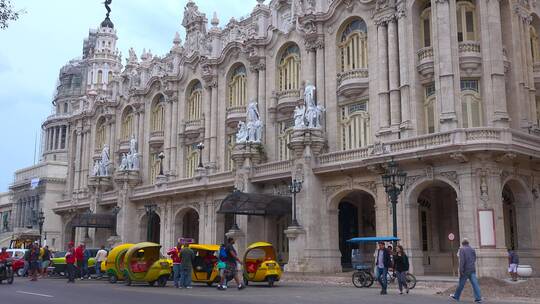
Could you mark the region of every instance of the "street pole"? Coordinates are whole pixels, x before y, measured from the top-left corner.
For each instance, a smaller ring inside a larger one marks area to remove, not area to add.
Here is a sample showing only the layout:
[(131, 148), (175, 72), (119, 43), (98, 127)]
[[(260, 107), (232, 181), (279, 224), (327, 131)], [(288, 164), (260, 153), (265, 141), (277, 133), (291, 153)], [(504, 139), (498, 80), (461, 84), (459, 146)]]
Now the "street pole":
[[(393, 226), (393, 237), (396, 238), (397, 238), (397, 195), (393, 194), (391, 200), (392, 206)], [(393, 242), (393, 249), (396, 250), (397, 242), (395, 239)]]

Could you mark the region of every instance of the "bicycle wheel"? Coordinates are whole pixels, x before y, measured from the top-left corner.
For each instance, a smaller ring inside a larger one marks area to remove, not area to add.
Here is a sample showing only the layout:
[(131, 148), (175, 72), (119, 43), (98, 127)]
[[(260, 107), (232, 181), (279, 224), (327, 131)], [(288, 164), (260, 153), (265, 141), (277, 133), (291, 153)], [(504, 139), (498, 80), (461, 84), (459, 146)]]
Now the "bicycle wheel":
[(366, 280), (366, 276), (364, 272), (357, 271), (353, 273), (352, 278), (352, 282), (354, 286), (358, 288), (362, 288), (365, 287)]
[(413, 274), (407, 273), (406, 276), (406, 282), (409, 289), (413, 289), (416, 285), (416, 278)]
[(372, 286), (374, 282), (374, 278), (372, 274), (369, 272), (364, 272), (366, 277), (366, 281), (365, 282), (364, 287), (368, 288)]

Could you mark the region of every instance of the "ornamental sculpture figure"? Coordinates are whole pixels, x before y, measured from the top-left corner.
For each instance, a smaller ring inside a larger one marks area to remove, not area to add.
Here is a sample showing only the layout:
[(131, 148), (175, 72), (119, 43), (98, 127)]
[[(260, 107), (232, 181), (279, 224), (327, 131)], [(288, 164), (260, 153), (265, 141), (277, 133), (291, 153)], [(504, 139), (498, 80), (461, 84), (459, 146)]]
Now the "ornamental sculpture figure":
[(134, 135), (132, 135), (130, 139), (130, 145), (129, 152), (126, 154), (124, 153), (121, 160), (121, 164), (119, 168), (119, 171), (134, 171), (139, 170), (139, 164), (137, 148), (137, 141)]
[(108, 167), (110, 162), (109, 153), (109, 147), (108, 145), (104, 145), (101, 156), (100, 165), (99, 176), (109, 176)]
[(262, 127), (263, 127), (257, 107), (257, 102), (251, 101), (248, 106), (246, 116), (246, 122), (239, 122), (238, 126), (238, 130), (236, 136), (236, 143), (244, 143), (248, 142), (253, 143), (260, 143), (262, 138)]
[(112, 0), (106, 0), (104, 3), (105, 7), (107, 11), (107, 12), (106, 16), (109, 17), (111, 10), (110, 6), (109, 6), (112, 2)]
[(294, 112), (295, 129), (312, 128), (321, 128), (322, 114), (325, 110), (323, 106), (317, 105), (315, 98), (316, 87), (306, 80), (306, 85), (304, 91), (304, 106), (297, 106)]
[(245, 123), (242, 121), (241, 120), (238, 124), (238, 130), (236, 134), (236, 143), (245, 143), (247, 140), (247, 131)]

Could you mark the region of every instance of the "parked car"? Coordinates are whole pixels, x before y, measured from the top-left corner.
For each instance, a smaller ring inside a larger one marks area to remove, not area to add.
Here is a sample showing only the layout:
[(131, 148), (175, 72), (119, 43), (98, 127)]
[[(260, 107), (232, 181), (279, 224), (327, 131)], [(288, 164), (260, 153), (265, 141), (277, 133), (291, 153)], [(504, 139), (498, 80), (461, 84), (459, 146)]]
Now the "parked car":
[(7, 251), (10, 255), (11, 258), (16, 259), (23, 259), (25, 254), (28, 249), (21, 249), (15, 248), (17, 249), (7, 249)]
[[(52, 274), (64, 275), (66, 270), (66, 266), (65, 257), (66, 252), (63, 251), (53, 253), (53, 257), (51, 259)], [(90, 251), (90, 257), (88, 261), (88, 266), (89, 274), (95, 274), (95, 257), (99, 249), (86, 249)], [(77, 269), (77, 276), (80, 269)]]

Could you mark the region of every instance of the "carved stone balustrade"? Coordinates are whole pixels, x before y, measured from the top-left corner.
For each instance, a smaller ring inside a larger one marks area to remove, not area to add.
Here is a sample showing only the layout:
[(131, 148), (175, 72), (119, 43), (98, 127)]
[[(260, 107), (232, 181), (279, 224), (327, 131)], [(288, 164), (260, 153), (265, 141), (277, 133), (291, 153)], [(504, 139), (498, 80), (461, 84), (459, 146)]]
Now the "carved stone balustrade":
[(236, 106), (228, 107), (226, 111), (226, 122), (227, 126), (233, 128), (237, 128), (238, 122), (243, 121), (245, 121), (246, 117), (246, 106), (242, 105), (243, 106)]
[(482, 60), (480, 49), (480, 43), (477, 41), (463, 41), (458, 44), (459, 56), (460, 68), (470, 75), (478, 71), (479, 67), (481, 66)]
[(281, 112), (282, 113), (287, 113), (293, 111), (297, 104), (300, 98), (300, 90), (287, 90), (285, 91), (281, 91), (275, 92), (275, 93), (277, 100), (277, 111)]
[(430, 47), (426, 47), (422, 48), (417, 51), (418, 62), (417, 66), (417, 70), (424, 78), (428, 78), (430, 79), (433, 77), (434, 73), (434, 62), (433, 49), (430, 45)]
[(164, 144), (164, 131), (154, 131), (150, 133), (149, 144), (152, 147), (158, 147)]
[(337, 74), (338, 94), (348, 97), (362, 95), (369, 86), (369, 74), (367, 68), (360, 68), (348, 71), (342, 72)]
[(200, 120), (194, 120), (186, 122), (185, 129), (184, 133), (186, 137), (191, 138), (195, 138), (199, 136), (203, 131), (204, 133), (204, 123), (203, 119), (198, 119)]

